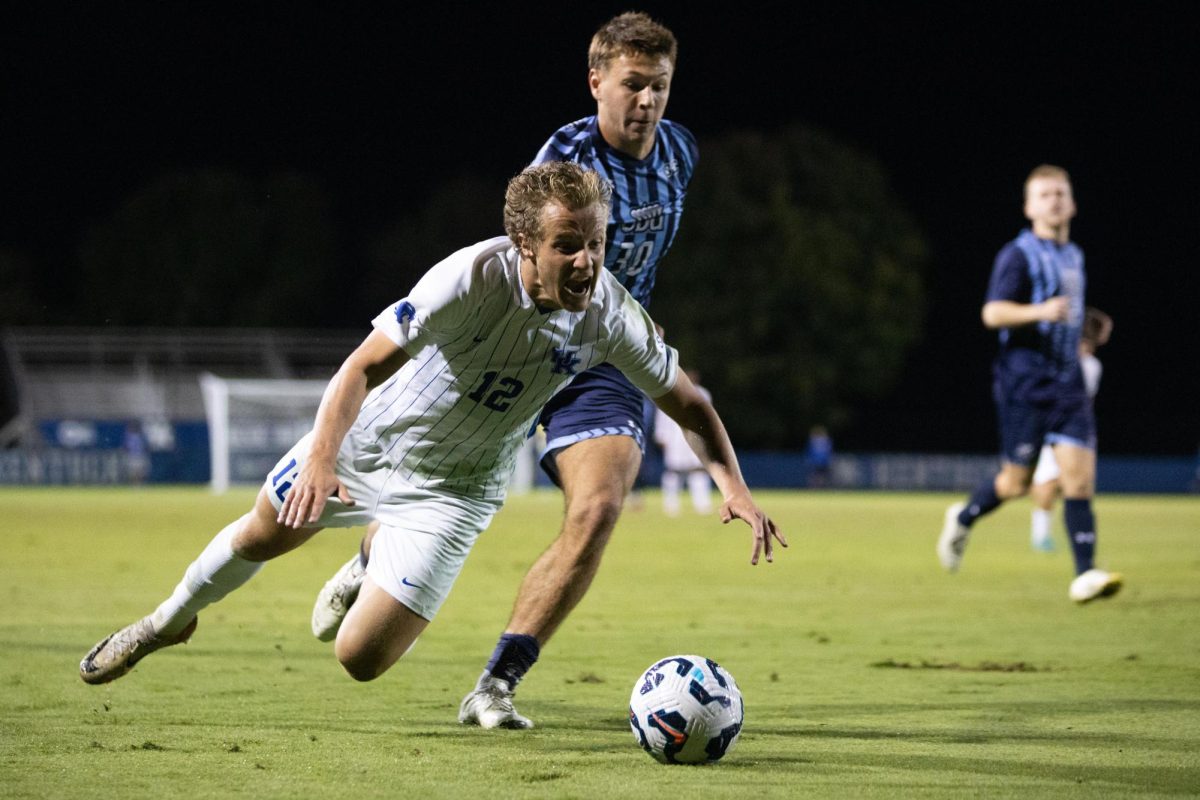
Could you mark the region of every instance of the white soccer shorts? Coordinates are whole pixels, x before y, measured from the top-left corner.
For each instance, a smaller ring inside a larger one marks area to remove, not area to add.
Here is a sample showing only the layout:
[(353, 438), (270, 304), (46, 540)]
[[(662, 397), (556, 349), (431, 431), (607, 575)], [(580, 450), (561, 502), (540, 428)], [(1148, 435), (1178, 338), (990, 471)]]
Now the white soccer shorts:
[[(501, 506), (495, 501), (479, 500), (412, 486), (400, 480), (387, 469), (355, 471), (352, 445), (348, 436), (339, 453), (334, 471), (356, 503), (350, 507), (334, 497), (328, 500), (319, 520), (311, 527), (359, 527), (376, 520), (382, 525), (373, 540), (367, 571), (372, 580), (398, 601), (426, 620), (432, 620), (448, 595), (475, 541)], [(268, 475), (264, 487), (275, 508), (279, 510), (310, 451), (312, 439), (311, 431), (286, 453)]]
[(1032, 480), (1032, 485), (1039, 485), (1056, 480), (1060, 477), (1060, 469), (1058, 465), (1051, 445), (1045, 444), (1040, 451), (1037, 464)]

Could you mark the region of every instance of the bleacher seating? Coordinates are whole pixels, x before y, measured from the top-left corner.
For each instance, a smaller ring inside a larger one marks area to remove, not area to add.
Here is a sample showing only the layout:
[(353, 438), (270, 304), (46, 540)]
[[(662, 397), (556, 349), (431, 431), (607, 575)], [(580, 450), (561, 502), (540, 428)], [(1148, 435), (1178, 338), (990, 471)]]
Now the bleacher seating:
[(204, 371), (231, 378), (328, 378), (366, 333), (267, 329), (155, 329), (117, 330), (102, 328), (9, 328), (0, 333), (12, 393), (7, 406), (18, 412), (11, 420), (0, 420), (0, 445), (29, 444), (39, 421), (66, 419), (115, 420), (149, 419), (194, 420), (205, 418), (198, 377)]

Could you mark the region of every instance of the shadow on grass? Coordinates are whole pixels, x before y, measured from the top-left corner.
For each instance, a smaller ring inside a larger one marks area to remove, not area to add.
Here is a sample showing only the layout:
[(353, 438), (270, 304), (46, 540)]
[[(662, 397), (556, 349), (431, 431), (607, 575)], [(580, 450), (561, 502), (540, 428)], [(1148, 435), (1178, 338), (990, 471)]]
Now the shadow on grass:
[[(847, 752), (834, 753), (824, 752), (820, 760), (856, 770), (889, 770), (908, 773), (935, 773), (940, 775), (987, 776), (1003, 779), (1019, 778), (1090, 787), (1099, 796), (1126, 797), (1146, 794), (1194, 796), (1200, 783), (1200, 767), (1185, 766), (1169, 769), (1158, 766), (1119, 766), (1099, 764), (1077, 765), (1051, 763), (1047, 761), (1009, 760), (955, 756), (930, 756), (926, 755)], [(979, 779), (977, 785), (986, 783)]]
[[(1070, 720), (1126, 713), (1164, 714), (1200, 714), (1200, 700), (1154, 700), (1111, 698), (1100, 704), (1088, 702), (1053, 703), (1039, 702), (993, 704), (963, 703), (870, 705), (864, 704), (826, 704), (805, 709), (806, 722), (750, 721), (742, 742), (756, 744), (754, 758), (733, 758), (720, 763), (723, 770), (754, 770), (772, 766), (786, 769), (811, 765), (827, 773), (829, 768), (943, 775), (935, 783), (940, 786), (957, 779), (969, 784), (969, 776), (992, 777), (1002, 782), (1012, 778), (1089, 787), (1105, 796), (1131, 796), (1154, 793), (1193, 797), (1200, 782), (1200, 756), (1195, 755), (1195, 741), (1173, 735), (1167, 727), (1151, 727), (1151, 733), (1071, 730)], [(621, 736), (586, 748), (594, 752), (621, 752), (629, 746), (624, 740), (627, 726), (622, 718), (557, 707), (553, 717), (572, 719), (573, 724), (557, 725), (552, 717), (541, 727), (543, 733), (559, 733), (582, 726), (591, 731), (610, 731)], [(835, 740), (946, 745), (946, 755), (913, 754), (910, 749), (875, 747), (868, 753), (855, 750), (829, 750), (829, 743)], [(936, 720), (938, 715), (976, 714), (995, 712), (996, 723), (962, 723), (942, 728), (914, 729), (910, 723), (914, 715)], [(1177, 766), (1113, 764), (1124, 750), (1132, 761), (1149, 752), (1182, 755)], [(896, 718), (894, 726), (855, 727), (821, 722), (864, 715)], [(1063, 748), (1094, 755), (1086, 765), (1056, 763), (1054, 754)], [(964, 754), (962, 746), (994, 745), (998, 757), (982, 758)], [(570, 750), (578, 748), (569, 740), (550, 739), (540, 742), (542, 749)], [(804, 753), (806, 740), (812, 744), (812, 753)], [(1036, 754), (1034, 758), (1021, 758), (1025, 752)]]

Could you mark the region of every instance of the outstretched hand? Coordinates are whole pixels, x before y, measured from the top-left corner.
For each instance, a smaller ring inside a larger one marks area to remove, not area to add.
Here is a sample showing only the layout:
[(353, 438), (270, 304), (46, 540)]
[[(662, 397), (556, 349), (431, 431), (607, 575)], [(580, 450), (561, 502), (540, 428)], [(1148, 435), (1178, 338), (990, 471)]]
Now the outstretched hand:
[(751, 527), (753, 535), (753, 547), (750, 563), (756, 566), (762, 554), (768, 563), (773, 561), (774, 547), (775, 540), (786, 549), (788, 543), (773, 521), (758, 507), (749, 494), (741, 494), (733, 497), (723, 503), (719, 512), (723, 523), (727, 523), (735, 519), (741, 519)]
[(316, 459), (309, 459), (302, 468), (295, 483), (287, 494), (276, 521), (287, 527), (298, 529), (308, 524), (313, 524), (319, 520), (328, 498), (336, 495), (341, 502), (348, 506), (356, 505), (346, 488), (337, 478), (332, 465), (321, 463)]

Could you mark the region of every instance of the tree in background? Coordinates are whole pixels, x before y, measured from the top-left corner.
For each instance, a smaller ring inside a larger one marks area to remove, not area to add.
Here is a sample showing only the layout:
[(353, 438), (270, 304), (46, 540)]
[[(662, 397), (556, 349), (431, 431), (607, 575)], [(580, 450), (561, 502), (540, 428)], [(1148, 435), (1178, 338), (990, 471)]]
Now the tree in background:
[(802, 449), (812, 424), (824, 424), (834, 431), (850, 422), (856, 402), (881, 395), (893, 385), (903, 366), (905, 353), (921, 333), (924, 306), (923, 269), (927, 248), (919, 231), (893, 195), (880, 165), (873, 159), (806, 127), (794, 126), (777, 133), (737, 133), (700, 144), (701, 161), (689, 193), (683, 227), (660, 278), (652, 312), (687, 365), (698, 367), (719, 402), (740, 411), (726, 419), (733, 438), (746, 447)]
[(198, 326), (249, 326), (268, 325), (305, 328), (320, 325), (337, 309), (328, 302), (338, 279), (335, 239), (326, 197), (310, 178), (287, 172), (256, 181), (231, 172), (208, 169), (164, 175), (142, 188), (106, 219), (89, 229), (80, 252), (83, 296), (75, 299), (75, 324)]
[(468, 174), (461, 174), (440, 184), (421, 200), (417, 211), (399, 217), (371, 240), (366, 255), (366, 267), (359, 286), (360, 305), (372, 314), (389, 303), (402, 297), (427, 270), (459, 249), (475, 242), (504, 234), (502, 210), (505, 182), (488, 180)]
[[(659, 279), (653, 313), (687, 365), (699, 368), (720, 401), (741, 411), (726, 420), (737, 442), (750, 447), (802, 449), (814, 423), (843, 430), (858, 404), (887, 394), (903, 367), (905, 354), (920, 335), (924, 308), (922, 274), (927, 246), (889, 187), (877, 161), (809, 128), (791, 127), (776, 133), (737, 133), (702, 143), (700, 165), (688, 195), (683, 227)], [(227, 171), (208, 169), (168, 174), (146, 185), (87, 233), (79, 255), (83, 274), (75, 296), (64, 286), (57, 307), (68, 309), (66, 323), (119, 325), (316, 327), (354, 325), (403, 294), (429, 267), (465, 244), (503, 233), (497, 199), (504, 183), (465, 174), (442, 183), (392, 224), (353, 243), (336, 236), (327, 198), (311, 179), (291, 172), (255, 180)], [(22, 265), (10, 259), (4, 267), (16, 276)]]

